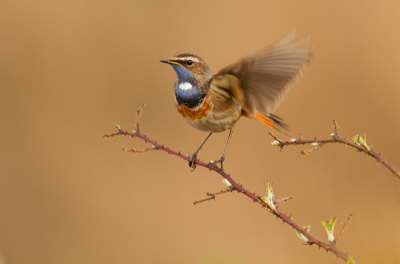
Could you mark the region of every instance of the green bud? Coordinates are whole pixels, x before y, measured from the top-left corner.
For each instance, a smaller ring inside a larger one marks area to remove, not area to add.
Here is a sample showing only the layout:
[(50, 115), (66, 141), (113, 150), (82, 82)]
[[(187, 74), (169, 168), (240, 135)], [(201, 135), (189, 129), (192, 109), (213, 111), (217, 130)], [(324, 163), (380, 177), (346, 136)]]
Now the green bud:
[(356, 135), (353, 139), (354, 142), (359, 145), (363, 148), (368, 151), (371, 151), (370, 147), (367, 145), (366, 140), (366, 134), (361, 135), (363, 136)]
[(269, 207), (271, 209), (276, 212), (276, 209), (273, 200), (274, 198), (273, 189), (269, 182), (265, 183), (264, 183), (266, 188), (267, 196), (263, 198), (263, 200)]
[[(299, 238), (307, 243), (309, 242), (308, 238), (302, 234), (303, 233), (297, 230), (295, 230), (296, 234)], [(303, 226), (303, 228), (307, 231), (309, 231), (311, 227), (312, 226)]]
[(223, 179), (222, 181), (228, 188), (232, 187), (232, 185), (227, 179)]
[(356, 264), (356, 263), (353, 259), (353, 257), (349, 257), (349, 259), (347, 261), (348, 264)]
[(280, 146), (281, 143), (280, 142), (275, 140), (276, 141), (271, 142), (272, 146)]
[(268, 182), (266, 183), (264, 183), (264, 184), (266, 188), (267, 193), (267, 197), (273, 200), (274, 197), (272, 185)]
[(328, 220), (324, 221), (323, 219), (321, 222), (322, 224), (325, 228), (328, 235), (328, 240), (329, 242), (333, 242), (335, 239), (333, 234), (335, 225), (336, 223), (337, 218), (336, 216)]

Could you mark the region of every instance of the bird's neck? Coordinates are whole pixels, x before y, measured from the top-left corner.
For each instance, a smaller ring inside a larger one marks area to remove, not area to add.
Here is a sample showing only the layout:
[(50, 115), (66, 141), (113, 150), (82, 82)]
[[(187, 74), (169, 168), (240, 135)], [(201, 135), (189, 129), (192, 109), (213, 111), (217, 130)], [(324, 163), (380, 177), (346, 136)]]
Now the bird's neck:
[(181, 106), (186, 106), (192, 109), (196, 108), (197, 107), (202, 104), (203, 101), (206, 96), (206, 92), (198, 87), (197, 86), (193, 81), (186, 81), (178, 80), (178, 81), (175, 88), (175, 99), (177, 104)]

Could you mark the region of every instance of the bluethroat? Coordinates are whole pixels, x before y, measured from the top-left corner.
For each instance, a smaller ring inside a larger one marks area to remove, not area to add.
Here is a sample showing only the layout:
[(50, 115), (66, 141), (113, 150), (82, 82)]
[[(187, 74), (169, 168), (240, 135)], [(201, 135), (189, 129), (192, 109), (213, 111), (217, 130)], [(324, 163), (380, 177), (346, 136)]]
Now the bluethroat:
[(308, 38), (295, 40), (295, 31), (274, 44), (259, 51), (248, 55), (214, 74), (202, 58), (190, 53), (183, 53), (160, 61), (172, 65), (179, 79), (175, 84), (175, 103), (178, 111), (187, 123), (199, 130), (209, 132), (208, 135), (189, 159), (189, 166), (195, 169), (196, 165), (197, 154), (212, 133), (229, 130), (229, 136), (222, 157), (218, 160), (210, 163), (211, 167), (220, 162), (222, 170), (226, 151), (236, 123), (242, 116), (260, 121), (276, 131), (287, 128), (280, 118), (272, 114), (285, 96), (293, 82), (298, 79), (302, 69), (310, 60), (313, 54), (312, 49), (308, 42)]

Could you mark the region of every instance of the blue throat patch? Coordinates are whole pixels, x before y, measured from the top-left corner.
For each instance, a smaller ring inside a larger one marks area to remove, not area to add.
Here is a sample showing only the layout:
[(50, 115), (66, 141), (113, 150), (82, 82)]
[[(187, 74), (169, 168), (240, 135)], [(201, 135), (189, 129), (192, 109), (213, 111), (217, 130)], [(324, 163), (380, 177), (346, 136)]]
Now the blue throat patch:
[(204, 100), (206, 94), (193, 83), (195, 76), (192, 72), (184, 68), (183, 66), (174, 64), (172, 65), (178, 76), (178, 81), (175, 88), (175, 98), (178, 105), (182, 106), (186, 106), (190, 108), (195, 108), (201, 104)]
[[(206, 95), (206, 94), (201, 91), (202, 90), (192, 84), (186, 82), (184, 83), (180, 83), (179, 80), (175, 88), (175, 98), (178, 105), (182, 106), (186, 106), (192, 109), (197, 107), (198, 106), (203, 102)], [(191, 85), (191, 89), (183, 89), (179, 87), (183, 85)]]
[(183, 67), (183, 66), (175, 64), (172, 64), (172, 66), (176, 72), (177, 73), (179, 82), (189, 82), (196, 77), (195, 76), (191, 71), (190, 71)]

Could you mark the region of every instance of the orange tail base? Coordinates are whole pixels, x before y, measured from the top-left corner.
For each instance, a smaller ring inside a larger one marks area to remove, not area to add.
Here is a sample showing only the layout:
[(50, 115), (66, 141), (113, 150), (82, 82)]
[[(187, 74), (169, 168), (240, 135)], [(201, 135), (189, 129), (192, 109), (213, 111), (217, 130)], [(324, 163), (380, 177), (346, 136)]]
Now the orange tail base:
[(282, 129), (287, 131), (288, 130), (288, 126), (285, 124), (284, 124), (282, 119), (275, 115), (271, 114), (267, 115), (259, 111), (256, 111), (255, 119), (263, 123), (273, 129), (279, 132), (281, 132)]

